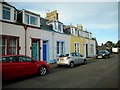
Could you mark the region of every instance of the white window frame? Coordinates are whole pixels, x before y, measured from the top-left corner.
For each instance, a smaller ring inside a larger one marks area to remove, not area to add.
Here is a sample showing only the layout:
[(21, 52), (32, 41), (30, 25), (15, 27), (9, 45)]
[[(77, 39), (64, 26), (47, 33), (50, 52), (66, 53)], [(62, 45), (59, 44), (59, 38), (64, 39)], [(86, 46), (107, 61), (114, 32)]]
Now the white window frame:
[(93, 44), (89, 45), (91, 46), (91, 54), (94, 54), (94, 45)]
[[(34, 15), (27, 13), (24, 11), (24, 17), (23, 17), (24, 19), (24, 23), (28, 25), (34, 26), (38, 26), (39, 25), (38, 20), (38, 17)], [(31, 21), (31, 16), (36, 18), (37, 20), (36, 22), (38, 23), (35, 25), (30, 23)], [(25, 22), (25, 14), (29, 16), (29, 24)]]
[[(2, 19), (7, 21), (11, 21), (11, 7), (4, 5), (2, 5)], [(10, 19), (4, 19), (3, 16), (3, 8), (5, 7), (10, 9)]]
[(80, 43), (78, 42), (74, 42), (74, 52), (76, 52), (80, 53)]
[[(56, 54), (59, 55), (63, 53), (66, 53), (65, 52), (65, 42), (64, 41), (57, 41), (56, 45), (57, 46), (55, 47), (58, 48), (57, 43), (59, 42), (59, 49), (59, 53), (57, 53), (57, 49), (58, 50), (57, 48), (56, 51)], [(63, 46), (62, 48), (62, 44), (63, 42)], [(62, 51), (63, 48), (63, 52)]]

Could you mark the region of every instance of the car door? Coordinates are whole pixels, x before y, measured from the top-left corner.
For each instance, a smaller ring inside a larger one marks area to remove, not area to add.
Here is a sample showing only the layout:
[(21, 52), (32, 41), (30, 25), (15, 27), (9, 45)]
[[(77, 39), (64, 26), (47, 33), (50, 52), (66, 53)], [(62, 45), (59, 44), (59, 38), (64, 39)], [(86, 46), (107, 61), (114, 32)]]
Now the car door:
[(78, 64), (82, 63), (82, 58), (80, 54), (78, 53), (76, 53), (77, 61)]
[(74, 52), (72, 53), (71, 54), (72, 58), (71, 56), (71, 61), (73, 61), (75, 65), (76, 63), (77, 65), (77, 60), (76, 53)]
[(18, 56), (17, 59), (19, 63), (18, 66), (19, 71), (21, 72), (20, 75), (23, 76), (33, 74), (35, 73), (35, 67), (37, 70), (37, 68), (36, 64), (35, 66), (36, 62), (32, 62), (32, 58), (24, 56)]
[(18, 66), (18, 62), (16, 62), (16, 58), (15, 60), (14, 56), (9, 56), (7, 57), (2, 57), (2, 71), (3, 79), (6, 80), (7, 80), (19, 77), (21, 72), (19, 71)]

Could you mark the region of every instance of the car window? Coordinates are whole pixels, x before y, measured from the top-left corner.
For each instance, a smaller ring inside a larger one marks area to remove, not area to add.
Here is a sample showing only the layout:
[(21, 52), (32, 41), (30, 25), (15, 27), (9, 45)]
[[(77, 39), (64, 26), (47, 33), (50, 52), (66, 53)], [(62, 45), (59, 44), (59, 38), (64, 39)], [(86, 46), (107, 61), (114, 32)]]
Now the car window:
[(18, 57), (18, 62), (31, 62), (32, 60), (32, 58), (21, 56)]
[(71, 56), (75, 57), (76, 55), (76, 53), (71, 53)]
[(2, 62), (2, 58), (0, 58), (0, 62)]
[(25, 62), (25, 57), (21, 56), (18, 57), (18, 62)]
[(8, 57), (2, 57), (2, 61), (1, 59), (0, 62), (16, 62), (15, 58), (12, 56)]
[(32, 58), (26, 57), (26, 61), (25, 59), (26, 62), (31, 62), (32, 60)]
[(78, 57), (80, 57), (82, 56), (78, 53), (76, 53), (77, 58)]
[(3, 57), (2, 60), (3, 64), (5, 62), (7, 62), (7, 58)]

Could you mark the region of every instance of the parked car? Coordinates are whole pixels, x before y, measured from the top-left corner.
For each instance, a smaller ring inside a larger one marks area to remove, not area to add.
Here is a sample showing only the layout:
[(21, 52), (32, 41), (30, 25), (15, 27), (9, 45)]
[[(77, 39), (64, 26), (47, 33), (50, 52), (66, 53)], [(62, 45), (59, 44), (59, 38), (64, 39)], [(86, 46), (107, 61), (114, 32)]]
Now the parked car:
[(97, 55), (96, 58), (109, 58), (110, 56), (110, 52), (109, 52), (106, 50), (100, 50)]
[(30, 57), (22, 55), (8, 55), (0, 57), (0, 62), (2, 65), (2, 76), (3, 80), (9, 80), (25, 76), (33, 75), (34, 74), (38, 74), (42, 76), (46, 75), (49, 70), (49, 65), (45, 62), (38, 60), (36, 60)]
[(57, 64), (58, 66), (63, 65), (67, 65), (71, 67), (72, 68), (75, 66), (73, 65), (80, 64), (86, 64), (87, 63), (87, 59), (84, 57), (82, 57), (84, 56), (79, 53), (75, 52), (70, 52), (72, 53), (65, 54), (61, 54), (57, 59)]

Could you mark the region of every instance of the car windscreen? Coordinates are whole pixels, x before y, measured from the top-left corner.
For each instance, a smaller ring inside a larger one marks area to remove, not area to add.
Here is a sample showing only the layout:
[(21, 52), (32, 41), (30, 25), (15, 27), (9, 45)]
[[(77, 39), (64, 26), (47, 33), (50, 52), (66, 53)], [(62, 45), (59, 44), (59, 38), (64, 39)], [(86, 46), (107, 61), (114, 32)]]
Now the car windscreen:
[(58, 57), (68, 57), (70, 55), (68, 54), (62, 54)]

